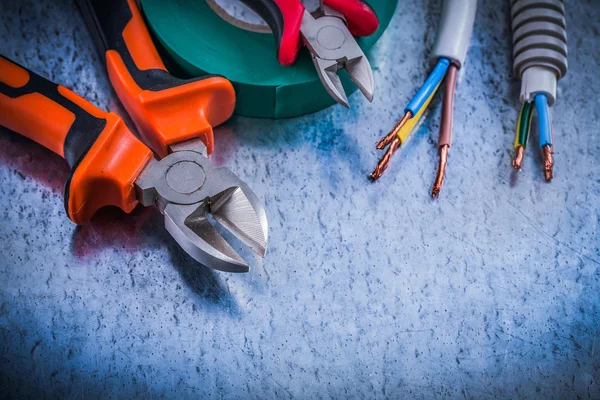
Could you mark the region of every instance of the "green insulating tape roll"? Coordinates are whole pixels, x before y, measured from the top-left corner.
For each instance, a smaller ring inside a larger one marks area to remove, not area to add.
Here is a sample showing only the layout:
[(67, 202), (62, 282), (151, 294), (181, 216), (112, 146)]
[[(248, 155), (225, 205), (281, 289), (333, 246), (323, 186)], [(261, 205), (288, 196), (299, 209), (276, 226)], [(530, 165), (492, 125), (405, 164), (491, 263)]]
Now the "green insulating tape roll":
[[(216, 14), (204, 0), (140, 0), (149, 27), (158, 42), (159, 49), (170, 69), (177, 74), (192, 77), (207, 74), (217, 74), (227, 77), (233, 84), (237, 94), (236, 114), (251, 117), (280, 118), (299, 116), (318, 111), (336, 103), (323, 86), (316, 72), (308, 50), (304, 48), (295, 64), (289, 67), (280, 66), (277, 60), (275, 40), (271, 34), (251, 32), (234, 26)], [(397, 0), (368, 0), (378, 17), (381, 25), (374, 35), (356, 39), (365, 52), (373, 46), (389, 24), (397, 4)], [(357, 89), (344, 70), (339, 73), (347, 95)], [(375, 96), (377, 96), (377, 82), (375, 82)], [(370, 59), (372, 67), (376, 64)]]

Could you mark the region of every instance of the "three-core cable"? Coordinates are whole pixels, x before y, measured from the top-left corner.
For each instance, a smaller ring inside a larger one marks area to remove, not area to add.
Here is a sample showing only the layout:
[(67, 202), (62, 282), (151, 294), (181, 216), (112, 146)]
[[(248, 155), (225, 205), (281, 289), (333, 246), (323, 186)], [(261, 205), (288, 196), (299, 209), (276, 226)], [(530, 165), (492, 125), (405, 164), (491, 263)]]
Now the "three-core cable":
[(380, 178), (384, 172), (389, 166), (393, 155), (409, 137), (411, 133), (417, 125), (445, 78), (446, 80), (438, 147), (439, 159), (437, 172), (431, 194), (434, 198), (438, 196), (443, 183), (452, 137), (452, 125), (454, 96), (457, 80), (458, 71), (464, 63), (474, 22), (477, 0), (444, 0), (436, 41), (429, 59), (434, 67), (430, 75), (412, 98), (404, 109), (404, 114), (389, 133), (380, 140), (376, 146), (377, 150), (386, 150), (370, 177), (374, 181)]
[(411, 100), (405, 109), (405, 113), (402, 118), (386, 136), (379, 141), (376, 148), (382, 150), (389, 146), (370, 176), (373, 181), (380, 178), (389, 165), (393, 155), (407, 139), (410, 134), (421, 118), (444, 79), (446, 79), (442, 110), (442, 117), (438, 144), (439, 162), (436, 176), (431, 194), (433, 198), (438, 197), (443, 183), (452, 137), (452, 128), (454, 97), (458, 71), (458, 66), (452, 63), (446, 58), (440, 58), (433, 71)]
[(402, 118), (386, 136), (381, 139), (376, 146), (377, 150), (382, 150), (389, 146), (383, 156), (370, 176), (371, 180), (376, 180), (380, 178), (389, 165), (392, 156), (406, 140), (412, 129), (418, 122), (437, 91), (449, 68), (450, 62), (447, 58), (440, 58), (430, 75), (409, 102), (404, 111), (404, 115)]
[(565, 12), (565, 6), (562, 0), (512, 0), (511, 9), (513, 40), (513, 66), (515, 73), (521, 80), (521, 88), (520, 99), (523, 105), (518, 119), (515, 140), (515, 154), (512, 164), (515, 169), (520, 170), (530, 129), (530, 123), (534, 109), (537, 114), (539, 135), (545, 181), (550, 181), (553, 176), (553, 132), (549, 109), (555, 103), (557, 95), (557, 83), (567, 72), (567, 38)]

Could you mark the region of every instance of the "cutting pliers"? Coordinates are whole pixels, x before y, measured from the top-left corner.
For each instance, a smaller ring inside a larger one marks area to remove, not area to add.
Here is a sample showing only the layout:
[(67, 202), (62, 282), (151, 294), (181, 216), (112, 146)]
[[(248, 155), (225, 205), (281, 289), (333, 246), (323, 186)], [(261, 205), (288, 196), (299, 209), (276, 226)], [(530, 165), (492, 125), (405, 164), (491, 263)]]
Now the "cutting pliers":
[(108, 1), (83, 1), (79, 4), (102, 44), (110, 81), (135, 124), (144, 143), (133, 135), (119, 115), (112, 112), (104, 112), (70, 90), (49, 81), (0, 55), (0, 124), (35, 141), (63, 157), (72, 169), (66, 185), (64, 201), (68, 216), (78, 225), (87, 222), (100, 207), (112, 205), (130, 213), (139, 202), (145, 206), (155, 205), (164, 216), (165, 227), (181, 247), (195, 259), (206, 266), (225, 271), (248, 272), (248, 266), (211, 224), (209, 215), (260, 255), (265, 253), (268, 231), (265, 211), (255, 195), (246, 184), (228, 169), (214, 167), (206, 156), (213, 150), (213, 127), (231, 117), (235, 103), (235, 94), (231, 83), (223, 77), (209, 76), (188, 80), (175, 78), (167, 72), (155, 48), (134, 0), (112, 0)]
[(369, 36), (377, 30), (379, 23), (377, 16), (371, 7), (362, 0), (324, 0), (316, 16), (311, 15), (299, 0), (240, 0), (255, 11), (271, 28), (277, 44), (277, 55), (279, 63), (286, 66), (293, 64), (297, 58), (302, 42), (309, 50), (317, 72), (328, 93), (340, 104), (349, 107), (347, 97), (337, 73), (341, 69), (345, 69), (351, 79), (370, 102), (374, 94), (374, 81), (370, 63), (353, 36)]

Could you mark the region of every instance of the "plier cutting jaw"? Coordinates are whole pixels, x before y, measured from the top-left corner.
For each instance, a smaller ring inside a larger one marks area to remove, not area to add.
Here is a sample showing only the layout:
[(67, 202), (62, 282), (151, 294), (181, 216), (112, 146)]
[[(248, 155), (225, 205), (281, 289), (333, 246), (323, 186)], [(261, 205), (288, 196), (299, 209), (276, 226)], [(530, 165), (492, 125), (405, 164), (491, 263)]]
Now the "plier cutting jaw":
[(233, 272), (248, 272), (248, 266), (214, 227), (209, 220), (209, 214), (244, 243), (261, 256), (265, 255), (268, 234), (266, 215), (258, 199), (248, 186), (227, 168), (216, 168), (206, 157), (206, 148), (200, 140), (194, 139), (175, 146), (171, 154), (161, 160), (151, 159), (135, 181), (136, 194), (140, 202), (145, 206), (156, 205), (164, 215), (166, 229), (182, 248), (196, 260), (216, 269)]
[(100, 207), (111, 205), (130, 213), (139, 202), (145, 206), (156, 206), (164, 216), (166, 228), (179, 245), (196, 260), (209, 267), (223, 271), (246, 272), (249, 267), (212, 225), (210, 216), (261, 256), (265, 254), (268, 232), (266, 213), (256, 196), (241, 179), (227, 169), (214, 167), (207, 157), (213, 147), (213, 128), (231, 117), (236, 102), (232, 84), (223, 77), (211, 76), (187, 80), (175, 78), (167, 72), (154, 46), (134, 0), (82, 0), (79, 4), (90, 25), (92, 32), (97, 34), (111, 83), (135, 124), (144, 143), (132, 134), (119, 115), (102, 111), (68, 89), (51, 82), (0, 55), (0, 125), (32, 139), (63, 157), (71, 167), (71, 174), (65, 186), (65, 208), (70, 219), (79, 224), (87, 222)]
[(260, 15), (270, 27), (276, 39), (279, 62), (283, 65), (290, 65), (294, 63), (303, 43), (309, 50), (317, 72), (327, 92), (340, 104), (349, 107), (348, 100), (337, 73), (341, 69), (345, 69), (351, 79), (369, 101), (372, 101), (374, 94), (374, 82), (372, 70), (369, 62), (352, 35), (365, 36), (373, 34), (377, 29), (379, 23), (377, 17), (371, 8), (361, 0), (324, 0), (324, 5), (315, 16), (311, 15), (299, 0), (241, 0)]

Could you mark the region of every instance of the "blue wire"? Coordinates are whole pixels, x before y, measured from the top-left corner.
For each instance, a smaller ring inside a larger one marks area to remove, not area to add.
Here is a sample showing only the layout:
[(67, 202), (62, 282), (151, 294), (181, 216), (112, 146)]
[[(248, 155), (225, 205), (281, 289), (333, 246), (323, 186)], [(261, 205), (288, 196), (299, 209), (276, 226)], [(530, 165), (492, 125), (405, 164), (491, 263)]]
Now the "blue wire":
[(440, 58), (430, 75), (410, 101), (404, 111), (412, 114), (411, 118), (415, 116), (429, 97), (438, 86), (444, 77), (450, 64), (450, 60), (446, 58)]
[(551, 122), (550, 118), (549, 109), (547, 98), (545, 94), (537, 94), (535, 97), (535, 104), (537, 112), (538, 120), (538, 126), (540, 142), (540, 146), (548, 145), (552, 146)]

